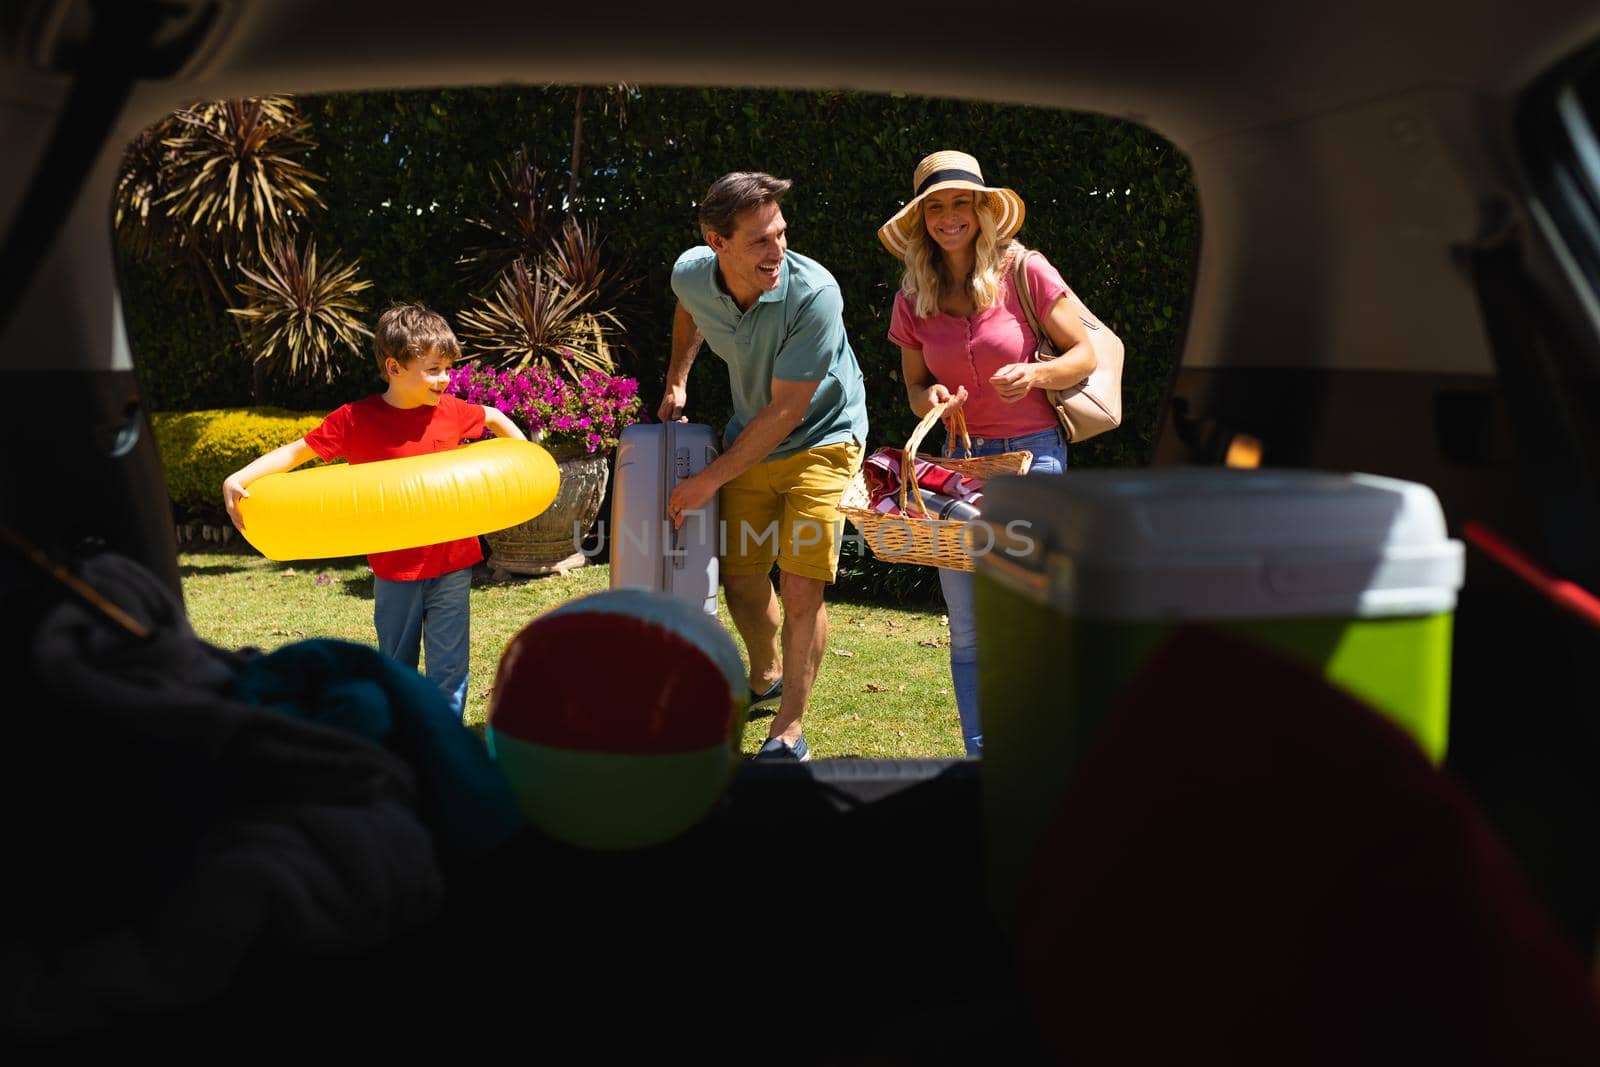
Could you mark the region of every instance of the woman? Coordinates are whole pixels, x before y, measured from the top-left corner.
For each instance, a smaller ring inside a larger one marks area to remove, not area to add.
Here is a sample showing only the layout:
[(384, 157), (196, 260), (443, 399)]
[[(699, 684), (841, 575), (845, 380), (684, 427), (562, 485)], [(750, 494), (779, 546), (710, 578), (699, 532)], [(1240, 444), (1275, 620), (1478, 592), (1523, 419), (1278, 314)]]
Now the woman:
[[(1036, 342), (1015, 291), (1013, 263), (1026, 250), (1013, 238), (1024, 218), (1024, 203), (1013, 190), (986, 186), (976, 159), (964, 153), (943, 150), (923, 158), (914, 171), (912, 200), (877, 231), (885, 247), (907, 264), (894, 304), (888, 337), (901, 347), (903, 376), (911, 409), (919, 418), (943, 401), (964, 410), (975, 456), (1025, 449), (1033, 454), (1031, 474), (1061, 474), (1066, 466), (1066, 440), (1044, 390), (1068, 388), (1083, 381), (1095, 369), (1095, 356), (1067, 285), (1043, 256), (1033, 255), (1027, 266), (1028, 283), (1043, 326), (1062, 355), (1050, 362), (1034, 362)], [(978, 705), (977, 641), (972, 574), (940, 568), (939, 574), (949, 616), (951, 673), (967, 754), (978, 755), (983, 744)], [(947, 432), (946, 455), (953, 447)]]

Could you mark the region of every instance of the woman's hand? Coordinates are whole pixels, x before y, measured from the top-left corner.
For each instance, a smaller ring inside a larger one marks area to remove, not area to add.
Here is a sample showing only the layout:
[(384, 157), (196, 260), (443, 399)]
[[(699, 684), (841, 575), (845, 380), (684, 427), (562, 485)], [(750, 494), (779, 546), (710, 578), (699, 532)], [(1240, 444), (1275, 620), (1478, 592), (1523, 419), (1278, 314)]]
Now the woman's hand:
[(1000, 398), (1007, 403), (1016, 403), (1023, 399), (1031, 388), (1035, 387), (1035, 379), (1038, 363), (1011, 363), (1002, 367), (990, 378), (990, 383)]
[(963, 385), (953, 394), (943, 384), (935, 384), (926, 391), (925, 398), (928, 410), (939, 404), (948, 404), (941, 417), (941, 421), (945, 428), (947, 434), (954, 432), (953, 413), (964, 405), (970, 395)]
[(948, 403), (949, 407), (945, 411), (946, 415), (960, 408), (967, 400), (969, 395), (964, 386), (959, 387), (953, 395), (944, 384), (934, 384), (927, 389), (924, 394), (925, 404), (924, 412), (940, 404)]

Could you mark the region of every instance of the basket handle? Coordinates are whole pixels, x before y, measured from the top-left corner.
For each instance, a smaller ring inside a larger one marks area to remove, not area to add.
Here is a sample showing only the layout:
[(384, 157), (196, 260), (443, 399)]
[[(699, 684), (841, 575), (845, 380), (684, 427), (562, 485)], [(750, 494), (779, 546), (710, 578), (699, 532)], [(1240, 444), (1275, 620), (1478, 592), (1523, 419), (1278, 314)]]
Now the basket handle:
[[(950, 405), (949, 401), (934, 404), (912, 432), (901, 454), (900, 511), (906, 514), (908, 506), (908, 487), (924, 518), (931, 518), (921, 498), (915, 475), (915, 456), (924, 438), (935, 422), (939, 421)], [(955, 431), (960, 435), (964, 451), (971, 457), (971, 442), (962, 410), (958, 407), (951, 413)]]

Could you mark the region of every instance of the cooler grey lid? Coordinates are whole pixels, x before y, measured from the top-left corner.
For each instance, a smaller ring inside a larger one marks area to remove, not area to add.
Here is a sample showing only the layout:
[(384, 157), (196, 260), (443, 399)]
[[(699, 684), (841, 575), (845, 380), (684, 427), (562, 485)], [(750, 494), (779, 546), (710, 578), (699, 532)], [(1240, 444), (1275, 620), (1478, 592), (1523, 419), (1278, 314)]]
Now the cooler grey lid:
[(1068, 612), (1087, 617), (1141, 619), (1270, 617), (1286, 615), (1348, 615), (1362, 617), (1429, 614), (1452, 610), (1463, 573), (1462, 544), (1450, 539), (1435, 493), (1421, 484), (1372, 475), (1293, 470), (1169, 467), (1152, 469), (1070, 471), (1066, 475), (995, 478), (985, 487), (984, 518), (994, 535), (992, 548), (976, 530), (971, 541), (979, 571)]

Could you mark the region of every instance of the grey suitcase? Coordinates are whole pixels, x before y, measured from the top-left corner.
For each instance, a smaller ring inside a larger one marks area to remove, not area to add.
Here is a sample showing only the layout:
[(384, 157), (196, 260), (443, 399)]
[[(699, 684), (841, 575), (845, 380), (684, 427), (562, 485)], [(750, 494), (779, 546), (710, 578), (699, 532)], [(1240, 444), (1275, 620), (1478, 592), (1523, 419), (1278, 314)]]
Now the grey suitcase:
[(700, 513), (688, 515), (680, 528), (674, 529), (666, 514), (666, 503), (675, 485), (706, 468), (718, 455), (716, 435), (708, 425), (689, 423), (632, 425), (624, 430), (616, 450), (610, 530), (610, 588), (642, 588), (665, 592), (697, 606), (714, 617), (717, 613), (719, 510), (715, 496)]

